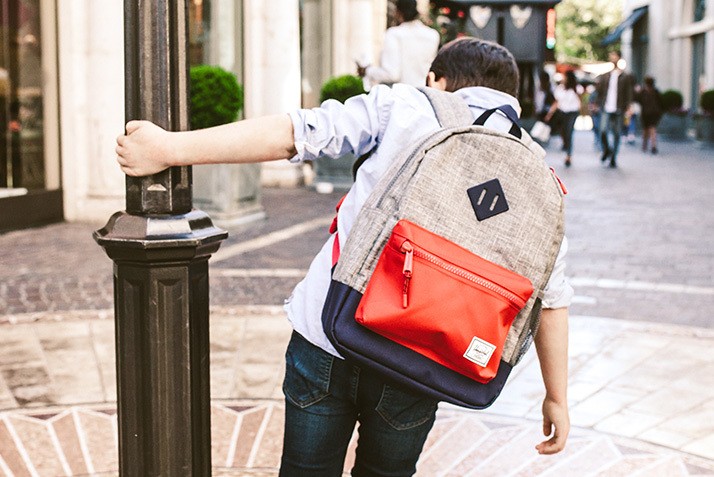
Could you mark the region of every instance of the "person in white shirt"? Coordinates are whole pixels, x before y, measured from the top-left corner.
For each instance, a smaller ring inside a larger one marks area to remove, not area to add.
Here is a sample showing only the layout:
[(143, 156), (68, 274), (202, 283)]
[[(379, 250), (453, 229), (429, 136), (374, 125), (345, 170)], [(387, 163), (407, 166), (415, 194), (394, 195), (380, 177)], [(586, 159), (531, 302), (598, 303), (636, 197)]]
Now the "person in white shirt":
[(555, 100), (545, 118), (547, 123), (558, 109), (563, 113), (563, 117), (561, 135), (566, 153), (565, 166), (570, 168), (572, 161), (573, 138), (574, 126), (577, 118), (580, 113), (583, 90), (582, 86), (578, 84), (575, 74), (572, 70), (568, 70), (565, 75), (563, 82), (558, 85), (554, 92)]
[[(346, 453), (357, 422), (359, 438), (352, 475), (407, 476), (414, 474), (417, 460), (433, 424), (438, 402), (395, 384), (375, 372), (343, 359), (331, 346), (322, 328), (321, 315), (330, 281), (331, 253), (336, 235), (329, 237), (285, 307), (294, 330), (286, 353), (285, 400), (285, 431), (280, 475), (284, 477), (336, 477), (342, 475)], [(118, 164), (126, 174), (134, 176), (151, 175), (174, 165), (259, 162), (273, 160), (309, 161), (318, 157), (336, 158), (348, 150), (358, 156), (372, 152), (357, 172), (356, 181), (342, 203), (337, 225), (342, 244), (348, 235), (360, 232), (351, 228), (366, 198), (394, 160), (398, 150), (440, 127), (427, 96), (410, 85), (398, 84), (391, 88), (380, 84), (367, 94), (350, 98), (343, 104), (330, 99), (317, 108), (245, 120), (202, 130), (169, 132), (148, 121), (129, 121), (125, 134), (117, 137)], [(518, 68), (512, 55), (502, 45), (466, 37), (443, 46), (426, 78), (429, 87), (453, 92), (464, 100), (476, 119), (486, 110), (506, 103), (518, 111)], [(543, 308), (535, 342), (545, 389), (542, 411), (545, 440), (535, 446), (540, 454), (554, 454), (564, 449), (570, 427), (567, 400), (567, 351), (568, 307), (574, 293), (564, 274), (565, 239), (542, 299)], [(493, 114), (484, 127), (507, 132), (513, 123), (501, 114)]]
[(426, 77), (432, 61), (436, 56), (439, 47), (440, 37), (437, 31), (423, 24), (419, 18), (419, 13), (417, 9), (416, 0), (398, 0), (396, 4), (396, 14), (398, 25), (386, 30), (379, 65), (357, 66), (357, 74), (365, 79), (369, 88), (377, 84), (386, 84), (403, 83), (418, 87), (426, 85)]

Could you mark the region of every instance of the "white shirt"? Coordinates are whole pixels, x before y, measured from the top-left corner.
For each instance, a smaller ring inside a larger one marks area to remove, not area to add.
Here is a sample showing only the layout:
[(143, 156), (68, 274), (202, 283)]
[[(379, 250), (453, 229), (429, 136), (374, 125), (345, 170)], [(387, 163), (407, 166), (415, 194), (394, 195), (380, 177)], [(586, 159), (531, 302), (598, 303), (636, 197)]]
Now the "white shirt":
[(576, 89), (566, 89), (564, 85), (559, 84), (554, 91), (554, 96), (558, 104), (558, 109), (566, 113), (575, 112), (579, 112), (581, 108), (581, 99), (580, 95), (583, 93), (583, 89), (581, 85), (576, 85)]
[(606, 113), (613, 113), (617, 111), (618, 80), (621, 73), (621, 71), (616, 68), (610, 74), (607, 93), (606, 99), (604, 105), (604, 109)]
[[(358, 170), (355, 182), (343, 201), (338, 217), (338, 237), (343, 248), (358, 213), (377, 182), (400, 151), (414, 140), (439, 128), (434, 112), (426, 96), (413, 87), (398, 84), (391, 88), (381, 85), (376, 87), (367, 95), (362, 95), (348, 99), (344, 105), (334, 100), (327, 100), (319, 108), (295, 111), (290, 114), (293, 123), (295, 144), (297, 154), (291, 161), (313, 160), (321, 156), (337, 158), (349, 152), (359, 157), (379, 146)], [(332, 251), (334, 235), (326, 242), (311, 264), (306, 276), (295, 288), (285, 307), (293, 328), (310, 342), (336, 356), (340, 356), (328, 340), (322, 328), (322, 310), (331, 279)], [(507, 104), (520, 113), (520, 108), (516, 99), (504, 93), (483, 87), (463, 88), (457, 92), (467, 103), (475, 118), (488, 109)], [(573, 292), (564, 275), (564, 259), (568, 241), (564, 240), (543, 300), (543, 307), (556, 308), (569, 306)], [(485, 126), (506, 132), (511, 128), (511, 122), (498, 112), (490, 117)]]
[(379, 66), (370, 66), (366, 68), (365, 77), (369, 86), (380, 84), (404, 83), (414, 86), (425, 86), (427, 74), (439, 48), (440, 37), (437, 31), (423, 24), (420, 20), (416, 19), (388, 29), (385, 33), (383, 48)]

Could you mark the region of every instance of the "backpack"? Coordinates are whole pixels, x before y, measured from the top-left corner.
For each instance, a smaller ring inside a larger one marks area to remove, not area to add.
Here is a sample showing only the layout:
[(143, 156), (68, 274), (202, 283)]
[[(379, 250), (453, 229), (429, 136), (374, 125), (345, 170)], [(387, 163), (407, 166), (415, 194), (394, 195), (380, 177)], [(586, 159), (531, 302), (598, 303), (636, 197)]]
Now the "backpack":
[[(342, 356), (429, 397), (470, 408), (481, 409), (492, 404), (501, 391), (511, 371), (530, 347), (538, 326), (541, 299), (559, 251), (564, 232), (564, 189), (552, 170), (544, 163), (545, 152), (519, 127), (516, 112), (507, 105), (486, 112), (474, 122), (468, 107), (457, 95), (423, 87), (442, 128), (408, 147), (393, 163), (375, 187), (359, 213), (335, 265), (322, 316), (323, 327), (331, 343)], [(497, 132), (482, 125), (498, 109), (514, 123), (509, 133)]]

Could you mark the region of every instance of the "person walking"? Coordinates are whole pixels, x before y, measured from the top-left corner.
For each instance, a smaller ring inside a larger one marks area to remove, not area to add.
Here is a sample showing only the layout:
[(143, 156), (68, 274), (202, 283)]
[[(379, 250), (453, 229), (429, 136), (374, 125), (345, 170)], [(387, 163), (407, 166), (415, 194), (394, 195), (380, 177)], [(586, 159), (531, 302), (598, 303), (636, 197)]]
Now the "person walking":
[(359, 76), (365, 78), (369, 87), (379, 84), (390, 85), (396, 83), (403, 83), (418, 87), (426, 85), (426, 78), (429, 68), (439, 49), (440, 37), (437, 31), (425, 25), (419, 18), (416, 0), (397, 0), (396, 5), (396, 17), (398, 25), (387, 29), (384, 38), (384, 42), (379, 65), (357, 65), (357, 72)]
[[(349, 235), (361, 233), (352, 229), (358, 214), (377, 182), (388, 174), (400, 150), (439, 129), (437, 117), (426, 95), (410, 85), (396, 84), (392, 88), (379, 84), (367, 94), (350, 98), (343, 104), (330, 99), (317, 108), (249, 119), (202, 130), (169, 132), (148, 121), (129, 121), (125, 134), (117, 137), (117, 159), (122, 171), (131, 176), (151, 175), (174, 165), (257, 162), (289, 159), (296, 162), (323, 157), (339, 158), (347, 149), (356, 156), (371, 153), (358, 170), (354, 184), (341, 203), (337, 224), (338, 233), (329, 238), (313, 261), (304, 279), (297, 285), (285, 306), (293, 331), (286, 353), (285, 393), (285, 426), (280, 475), (284, 477), (341, 477), (347, 450), (357, 423), (359, 436), (352, 476), (413, 476), (416, 464), (435, 419), (438, 402), (340, 356), (323, 331), (321, 316), (331, 278), (332, 254), (336, 239), (343, 246)], [(517, 64), (509, 51), (497, 44), (466, 37), (445, 45), (436, 57), (427, 76), (428, 87), (451, 92), (464, 100), (475, 119), (487, 110), (504, 105), (520, 110), (517, 98), (519, 81)], [(544, 440), (535, 446), (540, 454), (553, 454), (564, 449), (570, 427), (567, 403), (568, 307), (574, 293), (565, 276), (566, 239), (564, 239), (543, 295), (540, 323), (534, 340), (546, 392), (542, 407)], [(513, 125), (504, 115), (493, 114), (483, 126), (506, 133)]]
[(572, 70), (568, 70), (565, 75), (563, 80), (556, 88), (554, 92), (554, 101), (545, 117), (545, 121), (549, 122), (553, 115), (559, 110), (562, 114), (561, 136), (563, 141), (563, 147), (566, 152), (565, 166), (570, 168), (572, 161), (573, 139), (573, 135), (575, 123), (580, 113), (582, 105), (582, 95), (584, 91), (581, 85), (578, 84), (575, 74)]
[(535, 113), (538, 120), (546, 122), (545, 117), (549, 112), (552, 105), (555, 100), (550, 76), (547, 71), (541, 70), (539, 74), (539, 81), (538, 86), (534, 94), (534, 101)]
[(642, 144), (642, 151), (646, 152), (649, 144), (652, 154), (658, 154), (657, 132), (656, 130), (663, 113), (662, 100), (660, 92), (656, 87), (654, 78), (651, 76), (644, 77), (644, 85), (635, 98), (641, 107), (641, 118), (643, 127)]
[(593, 142), (597, 151), (602, 151), (602, 147), (600, 133), (601, 114), (596, 86), (592, 84), (587, 87), (588, 94), (587, 105), (587, 110), (592, 122)]
[[(598, 79), (596, 87), (601, 114), (600, 131), (602, 147), (601, 163), (606, 164), (609, 158), (609, 167), (613, 168), (617, 167), (617, 158), (623, 126), (624, 116), (633, 100), (634, 90), (634, 80), (631, 74), (624, 71), (624, 62), (619, 51), (611, 51), (608, 58), (613, 65), (612, 71), (602, 75)], [(612, 134), (612, 144), (608, 138)]]

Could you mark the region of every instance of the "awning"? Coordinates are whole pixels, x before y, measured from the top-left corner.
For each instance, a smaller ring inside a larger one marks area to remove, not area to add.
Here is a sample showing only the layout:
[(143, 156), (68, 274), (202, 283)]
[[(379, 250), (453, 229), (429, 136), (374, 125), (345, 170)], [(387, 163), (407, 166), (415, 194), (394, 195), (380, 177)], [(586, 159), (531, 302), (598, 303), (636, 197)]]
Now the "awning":
[(633, 10), (629, 16), (623, 21), (601, 41), (601, 46), (606, 46), (616, 42), (619, 40), (622, 34), (626, 29), (631, 28), (638, 22), (647, 11), (647, 5)]

